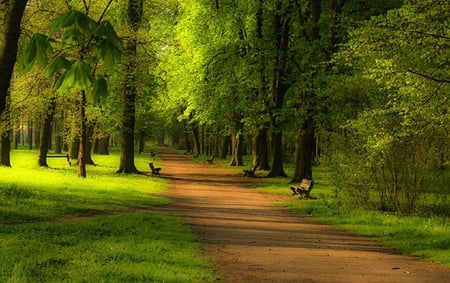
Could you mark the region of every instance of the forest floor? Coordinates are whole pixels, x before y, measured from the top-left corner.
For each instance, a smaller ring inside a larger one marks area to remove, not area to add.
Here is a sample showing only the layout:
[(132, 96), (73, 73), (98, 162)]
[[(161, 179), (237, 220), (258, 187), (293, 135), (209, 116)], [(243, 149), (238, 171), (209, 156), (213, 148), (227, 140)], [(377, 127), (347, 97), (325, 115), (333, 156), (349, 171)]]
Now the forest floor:
[(401, 255), (367, 237), (359, 236), (313, 220), (309, 217), (296, 215), (281, 207), (273, 204), (278, 200), (284, 200), (291, 197), (259, 193), (250, 187), (249, 179), (220, 168), (216, 164), (198, 163), (189, 160), (186, 156), (175, 154), (163, 149), (159, 155), (163, 161), (162, 177), (166, 177), (172, 180), (170, 188), (164, 195), (173, 200), (172, 204), (161, 209), (178, 214), (199, 235), (201, 243), (215, 266), (223, 282), (396, 282), (450, 282), (450, 269), (409, 256)]

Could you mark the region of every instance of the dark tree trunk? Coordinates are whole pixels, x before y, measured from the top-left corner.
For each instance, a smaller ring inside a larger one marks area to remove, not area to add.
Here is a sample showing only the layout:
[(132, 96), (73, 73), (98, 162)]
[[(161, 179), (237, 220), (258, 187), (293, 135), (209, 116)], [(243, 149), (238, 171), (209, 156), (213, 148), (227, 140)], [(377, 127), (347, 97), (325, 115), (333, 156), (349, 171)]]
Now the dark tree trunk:
[(79, 137), (76, 137), (71, 143), (69, 149), (69, 154), (71, 159), (76, 159), (78, 158), (78, 154), (80, 145), (80, 141)]
[(86, 140), (85, 163), (89, 165), (95, 165), (95, 163), (92, 158), (93, 137), (94, 133), (94, 125), (90, 123), (88, 124), (86, 131)]
[(84, 90), (80, 92), (80, 103), (79, 107), (81, 124), (80, 123), (81, 131), (79, 139), (78, 162), (78, 177), (85, 178), (86, 178), (87, 175), (86, 170), (86, 153), (88, 149), (87, 132), (87, 122), (85, 110), (86, 102), (86, 94)]
[(200, 144), (199, 131), (198, 126), (193, 124), (191, 124), (192, 141), (193, 145), (192, 152), (195, 157), (199, 156), (201, 148)]
[(231, 136), (225, 136), (223, 139), (222, 147), (221, 152), (221, 159), (226, 159), (229, 152), (229, 150), (231, 142)]
[(184, 138), (186, 153), (191, 153), (192, 151), (192, 143), (191, 145), (189, 130), (185, 124), (184, 129)]
[[(315, 147), (314, 139), (315, 134), (314, 111), (314, 106), (316, 103), (316, 95), (313, 89), (304, 99), (308, 99), (308, 103), (303, 103), (309, 105), (309, 108), (305, 110), (307, 114), (306, 119), (299, 131), (299, 136), (296, 143), (295, 166), (295, 172), (290, 182), (297, 182), (304, 178), (313, 179), (313, 174), (312, 170)], [(311, 1), (311, 24), (312, 28), (310, 37), (311, 43), (320, 39), (320, 30), (319, 23), (321, 15), (321, 0), (317, 0), (315, 1)], [(334, 0), (331, 7), (333, 9), (338, 9)], [(338, 12), (332, 10), (332, 14)], [(314, 81), (314, 74), (311, 80)], [(332, 40), (336, 40), (332, 35)], [(338, 16), (334, 14), (333, 17)]]
[(101, 155), (109, 155), (109, 149), (110, 135), (106, 135), (97, 139), (97, 153)]
[(9, 90), (14, 67), (17, 57), (18, 43), (21, 32), (21, 21), (27, 4), (27, 0), (4, 0), (3, 3), (5, 11), (4, 12), (5, 17), (0, 24), (5, 26), (3, 27), (4, 33), (0, 35), (0, 39), (3, 43), (0, 50), (0, 129), (4, 129), (0, 133), (1, 138), (0, 161), (0, 166), (4, 166), (11, 167), (10, 156), (10, 150), (9, 115), (7, 115), (7, 98), (9, 94)]
[(253, 166), (261, 170), (270, 170), (268, 150), (268, 144), (267, 135), (268, 127), (266, 126), (261, 126), (257, 131), (256, 135), (253, 138), (253, 148), (252, 152)]
[(276, 63), (273, 83), (272, 108), (270, 112), (270, 117), (272, 129), (272, 165), (268, 177), (285, 177), (286, 175), (283, 165), (282, 121), (280, 121), (279, 113), (283, 106), (284, 97), (288, 89), (287, 81), (288, 71), (288, 55), (287, 53), (289, 45), (290, 25), (290, 17), (289, 13), (291, 9), (291, 1), (288, 1), (287, 6), (282, 1), (277, 1), (276, 14), (274, 21), (274, 29), (276, 36)]
[(136, 110), (137, 84), (136, 76), (137, 54), (137, 35), (142, 20), (143, 4), (143, 0), (128, 0), (127, 14), (128, 16), (128, 22), (131, 33), (127, 43), (126, 52), (128, 56), (128, 60), (126, 74), (123, 102), (124, 106), (122, 117), (122, 136), (121, 143), (120, 164), (117, 173), (139, 173), (135, 165), (134, 158), (134, 144), (135, 122)]
[(138, 145), (139, 143), (138, 152), (139, 155), (144, 152), (145, 146), (145, 132), (141, 130), (139, 133), (139, 140)]
[(38, 158), (38, 166), (43, 167), (48, 167), (47, 160), (47, 155), (50, 148), (51, 142), (52, 123), (56, 107), (56, 102), (53, 98), (46, 112), (46, 113), (40, 134), (40, 142)]
[(296, 163), (294, 175), (291, 180), (291, 182), (300, 182), (303, 178), (312, 179), (313, 175), (312, 170), (314, 154), (315, 147), (314, 138), (314, 124), (313, 119), (308, 119), (300, 130), (299, 137), (296, 142), (295, 165)]

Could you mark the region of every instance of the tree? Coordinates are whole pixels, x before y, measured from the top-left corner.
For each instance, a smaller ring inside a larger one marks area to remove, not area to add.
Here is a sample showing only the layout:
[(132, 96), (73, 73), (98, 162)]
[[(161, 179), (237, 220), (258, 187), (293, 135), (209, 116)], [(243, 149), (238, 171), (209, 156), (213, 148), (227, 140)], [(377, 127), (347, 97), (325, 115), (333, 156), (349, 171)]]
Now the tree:
[(24, 51), (18, 66), (19, 73), (26, 73), (31, 69), (35, 62), (45, 68), (44, 73), (49, 77), (54, 76), (58, 77), (54, 86), (55, 91), (66, 94), (71, 93), (77, 94), (77, 102), (79, 116), (80, 140), (78, 152), (78, 176), (86, 178), (86, 152), (89, 148), (87, 138), (87, 119), (86, 112), (88, 91), (95, 97), (105, 96), (107, 92), (107, 82), (105, 78), (97, 73), (100, 68), (99, 61), (104, 63), (103, 69), (110, 69), (120, 58), (121, 53), (120, 48), (121, 42), (110, 22), (103, 19), (104, 15), (111, 4), (110, 0), (97, 22), (87, 15), (88, 11), (86, 6), (86, 14), (74, 9), (70, 9), (56, 20), (51, 29), (49, 35), (38, 33), (34, 34)]
[(6, 1), (2, 1), (0, 4), (4, 14), (4, 23), (0, 23), (4, 26), (0, 35), (0, 132), (1, 140), (0, 165), (11, 167), (10, 157), (9, 114), (7, 110), (7, 99), (14, 67), (16, 61), (18, 48), (18, 43), (21, 32), (21, 27), (20, 27), (23, 14), (27, 4), (27, 0), (10, 0)]

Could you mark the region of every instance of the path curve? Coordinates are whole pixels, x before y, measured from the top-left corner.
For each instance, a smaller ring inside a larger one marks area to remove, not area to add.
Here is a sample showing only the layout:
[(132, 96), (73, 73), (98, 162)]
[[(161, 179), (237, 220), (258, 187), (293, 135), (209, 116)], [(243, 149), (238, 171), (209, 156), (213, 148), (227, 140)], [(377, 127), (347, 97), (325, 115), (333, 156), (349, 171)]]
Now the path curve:
[(159, 155), (163, 160), (163, 176), (172, 179), (170, 189), (164, 194), (174, 201), (166, 210), (180, 215), (193, 229), (199, 236), (203, 246), (216, 266), (223, 282), (344, 282), (348, 283), (355, 282), (450, 282), (450, 269), (428, 262), (421, 261), (416, 258), (397, 254), (391, 250), (365, 237), (357, 236), (328, 225), (320, 224), (308, 218), (295, 215), (283, 208), (273, 205), (274, 201), (284, 197), (258, 193), (248, 185), (248, 180), (212, 165), (195, 163), (182, 156), (163, 149)]

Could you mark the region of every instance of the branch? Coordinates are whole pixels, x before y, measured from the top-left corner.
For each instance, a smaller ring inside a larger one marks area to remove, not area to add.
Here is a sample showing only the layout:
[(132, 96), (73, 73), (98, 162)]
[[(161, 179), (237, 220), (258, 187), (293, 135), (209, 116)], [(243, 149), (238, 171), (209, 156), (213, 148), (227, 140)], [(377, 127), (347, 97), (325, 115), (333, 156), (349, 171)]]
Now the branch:
[(435, 82), (442, 83), (449, 83), (450, 85), (450, 80), (448, 79), (439, 79), (427, 74), (418, 72), (410, 69), (408, 69), (407, 72), (411, 73), (418, 76), (431, 80)]

